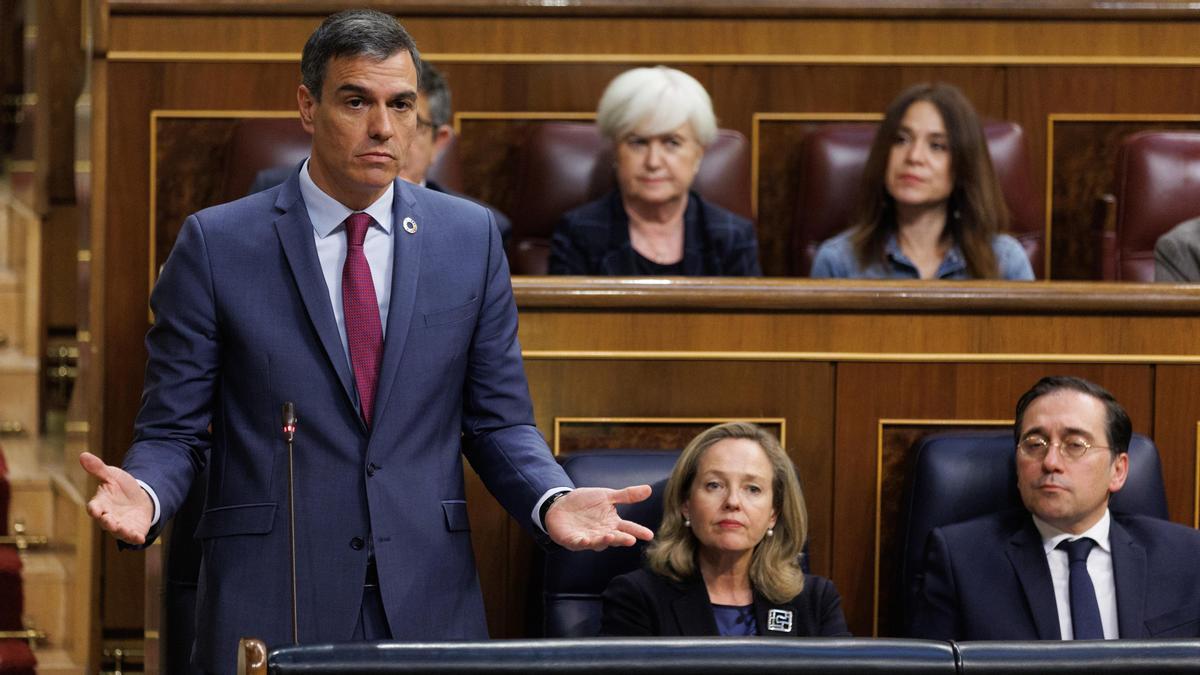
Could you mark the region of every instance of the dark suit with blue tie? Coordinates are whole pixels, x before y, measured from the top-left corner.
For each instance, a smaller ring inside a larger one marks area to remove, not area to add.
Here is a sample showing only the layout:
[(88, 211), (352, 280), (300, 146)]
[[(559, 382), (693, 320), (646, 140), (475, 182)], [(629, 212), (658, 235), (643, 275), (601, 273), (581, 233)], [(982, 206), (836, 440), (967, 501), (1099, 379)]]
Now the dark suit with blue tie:
[[(926, 562), (910, 631), (913, 637), (942, 640), (1061, 640), (1054, 589), (1041, 536), (1027, 511), (1019, 510), (935, 529), (930, 534), (926, 550)], [(1112, 513), (1110, 536), (1120, 638), (1200, 637), (1200, 531), (1154, 518)]]
[[(153, 488), (161, 503), (161, 518), (149, 538), (176, 512), (210, 452), (206, 502), (195, 533), (204, 550), (198, 590), (195, 662), (205, 671), (232, 672), (239, 637), (261, 637), (269, 646), (291, 643), (287, 446), (280, 431), (280, 405), (293, 400), (299, 422), (294, 451), (299, 635), (301, 643), (349, 641), (358, 621), (369, 554), (376, 562), (384, 608), (393, 638), (405, 640), (483, 639), (488, 635), (471, 547), (462, 464), (464, 454), (495, 497), (522, 524), (533, 529), (532, 508), (550, 488), (571, 485), (535, 427), (517, 336), (517, 315), (500, 238), (487, 208), (397, 180), (394, 184), (393, 277), (371, 429), (363, 422), (348, 359), (341, 342), (296, 172), (281, 186), (193, 214), (185, 223), (150, 300), (157, 319), (147, 338), (149, 358), (135, 441), (125, 458), (124, 469)], [(410, 234), (402, 225), (408, 218), (418, 226)]]

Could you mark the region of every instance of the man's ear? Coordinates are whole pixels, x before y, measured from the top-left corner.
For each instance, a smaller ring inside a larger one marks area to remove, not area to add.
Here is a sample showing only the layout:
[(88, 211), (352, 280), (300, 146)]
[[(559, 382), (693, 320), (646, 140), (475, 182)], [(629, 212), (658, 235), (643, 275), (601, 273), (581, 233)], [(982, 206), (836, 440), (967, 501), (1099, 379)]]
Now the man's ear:
[(1128, 461), (1129, 457), (1127, 452), (1122, 452), (1112, 461), (1109, 489), (1110, 494), (1116, 493), (1122, 488), (1126, 481), (1128, 474)]
[(434, 135), (432, 159), (431, 163), (436, 163), (449, 145), (455, 135), (453, 128), (449, 125), (444, 124), (438, 127)]
[(313, 119), (315, 111), (318, 102), (305, 85), (301, 84), (298, 88), (297, 95), (297, 99), (300, 118), (303, 127), (309, 134), (313, 133)]

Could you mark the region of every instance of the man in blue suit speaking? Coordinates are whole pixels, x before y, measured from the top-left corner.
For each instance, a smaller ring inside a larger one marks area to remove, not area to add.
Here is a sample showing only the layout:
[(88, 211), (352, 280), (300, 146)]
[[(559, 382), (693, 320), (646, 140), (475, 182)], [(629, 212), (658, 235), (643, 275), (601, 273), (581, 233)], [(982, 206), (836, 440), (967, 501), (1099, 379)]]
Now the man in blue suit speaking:
[[(302, 123), (314, 138), (311, 156), (283, 185), (188, 217), (150, 300), (156, 321), (147, 336), (148, 366), (134, 442), (119, 469), (85, 452), (80, 462), (100, 483), (87, 511), (127, 545), (147, 546), (179, 506), (209, 457), (205, 507), (195, 532), (203, 550), (193, 662), (206, 672), (233, 672), (238, 638), (259, 637), (269, 645), (320, 642), (384, 639), (417, 640), (480, 639), (488, 635), (469, 536), (462, 469), (463, 454), (503, 506), (537, 537), (571, 549), (597, 549), (651, 538), (651, 531), (618, 517), (614, 505), (646, 498), (650, 487), (574, 489), (535, 428), (517, 337), (517, 315), (499, 235), (486, 207), (396, 180), (415, 129), (420, 56), (407, 32), (386, 13), (354, 10), (331, 15), (310, 37), (303, 51), (298, 102)], [(279, 416), (284, 402), (294, 402), (298, 422), (292, 471)], [(294, 486), (295, 591), (290, 553), (289, 482)]]
[(933, 530), (928, 539), (923, 586), (917, 598), (912, 625), (912, 636), (940, 640), (1029, 640), (1200, 637), (1200, 531), (1154, 518), (1109, 512), (1109, 496), (1123, 488), (1127, 475), (1131, 424), (1127, 413), (1108, 391), (1088, 381), (1072, 377), (1046, 377), (1020, 398), (1015, 415), (1017, 485), (1025, 510), (992, 515)]

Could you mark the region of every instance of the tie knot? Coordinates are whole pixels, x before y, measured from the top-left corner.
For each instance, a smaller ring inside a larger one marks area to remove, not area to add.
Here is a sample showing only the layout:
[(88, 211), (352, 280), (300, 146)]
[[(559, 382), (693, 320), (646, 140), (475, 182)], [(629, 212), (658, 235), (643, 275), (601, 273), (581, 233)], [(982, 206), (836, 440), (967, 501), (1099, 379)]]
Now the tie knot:
[(1069, 562), (1075, 562), (1086, 561), (1095, 543), (1092, 539), (1084, 537), (1074, 540), (1064, 540), (1058, 544), (1056, 548), (1063, 550), (1067, 553)]
[(348, 240), (350, 246), (355, 246), (359, 247), (363, 246), (366, 232), (373, 220), (369, 214), (360, 212), (349, 215), (344, 222)]

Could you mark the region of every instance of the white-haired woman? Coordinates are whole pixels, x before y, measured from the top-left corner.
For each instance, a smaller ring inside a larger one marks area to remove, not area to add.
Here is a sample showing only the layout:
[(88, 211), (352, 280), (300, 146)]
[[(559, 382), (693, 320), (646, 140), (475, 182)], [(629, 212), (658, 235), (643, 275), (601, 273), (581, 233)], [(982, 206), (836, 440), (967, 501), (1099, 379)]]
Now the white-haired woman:
[(659, 66), (625, 71), (608, 85), (597, 108), (599, 130), (615, 145), (617, 189), (602, 198), (566, 213), (554, 231), (549, 269), (552, 274), (625, 275), (761, 276), (754, 223), (706, 201), (690, 189), (707, 146), (718, 132), (710, 98), (700, 82), (678, 70)]

